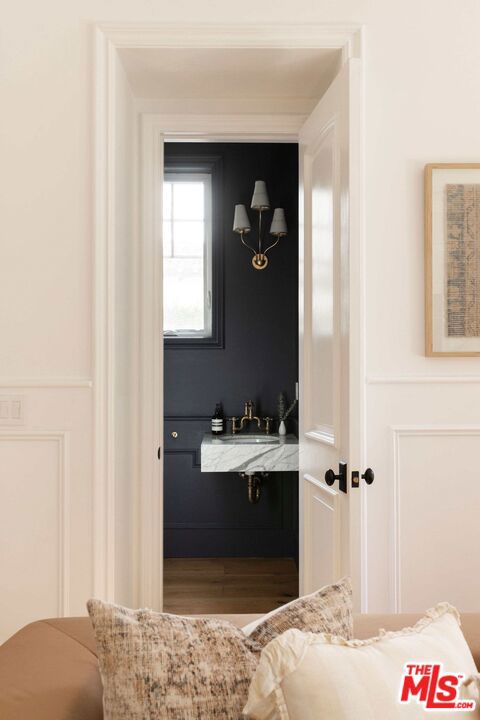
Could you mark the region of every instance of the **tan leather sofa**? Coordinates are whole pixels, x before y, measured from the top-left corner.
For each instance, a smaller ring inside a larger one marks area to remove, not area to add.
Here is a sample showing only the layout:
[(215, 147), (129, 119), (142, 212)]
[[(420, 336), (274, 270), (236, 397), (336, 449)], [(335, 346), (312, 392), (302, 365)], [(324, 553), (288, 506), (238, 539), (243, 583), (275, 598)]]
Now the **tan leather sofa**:
[[(95, 643), (89, 618), (67, 618), (38, 621), (22, 629), (0, 647), (0, 720), (99, 720), (103, 717), (102, 706), (102, 687), (98, 670)], [(355, 617), (355, 634), (359, 639), (377, 634), (380, 628), (395, 630), (411, 625), (418, 619), (418, 615), (360, 615)], [(462, 615), (462, 627), (478, 668), (480, 663), (480, 613)], [(254, 615), (220, 616), (242, 626), (255, 619)]]

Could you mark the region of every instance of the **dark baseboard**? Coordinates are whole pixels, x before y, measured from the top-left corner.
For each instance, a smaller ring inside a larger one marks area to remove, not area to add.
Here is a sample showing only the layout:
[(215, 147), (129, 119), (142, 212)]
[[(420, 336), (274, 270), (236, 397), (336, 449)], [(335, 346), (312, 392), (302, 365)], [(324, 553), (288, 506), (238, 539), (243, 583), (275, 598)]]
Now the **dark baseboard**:
[(244, 528), (170, 528), (166, 527), (164, 531), (164, 557), (298, 557), (298, 543), (295, 531), (280, 529), (248, 528), (247, 532)]

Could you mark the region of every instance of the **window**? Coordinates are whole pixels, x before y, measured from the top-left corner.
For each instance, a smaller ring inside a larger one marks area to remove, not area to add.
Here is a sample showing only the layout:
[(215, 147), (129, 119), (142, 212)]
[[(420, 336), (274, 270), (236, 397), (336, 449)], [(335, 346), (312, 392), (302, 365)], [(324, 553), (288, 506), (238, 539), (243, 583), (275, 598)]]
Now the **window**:
[(164, 299), (164, 334), (166, 339), (184, 338), (192, 340), (212, 337), (213, 319), (212, 285), (213, 273), (212, 173), (172, 171), (165, 174), (163, 197)]

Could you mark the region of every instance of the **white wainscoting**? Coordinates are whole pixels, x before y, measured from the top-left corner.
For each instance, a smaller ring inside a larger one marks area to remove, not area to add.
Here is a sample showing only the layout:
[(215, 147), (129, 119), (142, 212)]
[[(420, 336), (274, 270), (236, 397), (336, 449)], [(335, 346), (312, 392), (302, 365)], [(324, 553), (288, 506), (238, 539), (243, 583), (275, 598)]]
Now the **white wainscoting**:
[(480, 383), (474, 381), (474, 362), (464, 382), (460, 375), (445, 376), (440, 363), (436, 375), (427, 380), (418, 375), (396, 374), (377, 376), (373, 383), (373, 372), (366, 388), (367, 400), (367, 464), (375, 470), (375, 481), (365, 492), (368, 504), (366, 569), (368, 578), (366, 612), (422, 611), (443, 600), (449, 600), (465, 611), (479, 608), (480, 588), (471, 567), (472, 554), (478, 544), (480, 529), (477, 509), (480, 505)]
[(93, 571), (96, 552), (93, 536), (93, 489), (92, 384), (90, 378), (17, 378), (2, 378), (0, 389), (2, 397), (21, 397), (25, 411), (21, 426), (0, 425), (0, 642), (29, 622), (49, 617), (86, 614), (86, 600), (94, 594)]
[(392, 426), (393, 524), (393, 592), (395, 611), (400, 612), (422, 611), (445, 599), (464, 611), (478, 611), (480, 594), (480, 576), (475, 558), (478, 548), (480, 493), (480, 425), (424, 426)]
[(0, 546), (0, 642), (23, 625), (41, 617), (64, 616), (69, 614), (70, 576), (70, 488), (69, 433), (58, 431), (17, 432), (1, 430), (0, 435)]

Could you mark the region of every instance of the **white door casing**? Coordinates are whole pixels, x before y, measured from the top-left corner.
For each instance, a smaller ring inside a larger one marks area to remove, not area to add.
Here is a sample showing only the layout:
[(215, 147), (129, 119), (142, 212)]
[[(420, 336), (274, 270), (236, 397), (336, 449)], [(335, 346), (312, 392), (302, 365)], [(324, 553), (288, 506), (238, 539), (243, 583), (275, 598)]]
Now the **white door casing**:
[(163, 443), (163, 223), (164, 136), (151, 116), (144, 116), (141, 128), (141, 168), (140, 205), (142, 209), (140, 228), (140, 360), (139, 414), (140, 422), (139, 445), (138, 527), (140, 542), (140, 551), (138, 557), (138, 603), (161, 609), (163, 602)]
[[(116, 600), (116, 555), (123, 524), (115, 522), (118, 483), (115, 420), (122, 407), (116, 385), (120, 359), (116, 341), (116, 319), (122, 310), (116, 303), (118, 243), (118, 205), (121, 201), (115, 185), (122, 162), (117, 120), (123, 106), (119, 101), (118, 50), (122, 48), (193, 47), (207, 49), (218, 47), (265, 48), (340, 48), (344, 62), (361, 52), (361, 30), (358, 25), (178, 25), (125, 23), (94, 26), (94, 74), (93, 123), (95, 128), (93, 205), (94, 225), (92, 378), (87, 368), (84, 377), (2, 377), (1, 387), (22, 389), (30, 410), (24, 427), (15, 428), (14, 437), (2, 435), (0, 447), (8, 467), (5, 516), (18, 533), (25, 557), (36, 557), (38, 572), (14, 588), (25, 601), (17, 614), (7, 612), (18, 600), (4, 592), (6, 624), (0, 630), (4, 637), (24, 623), (39, 616), (85, 612), (85, 601), (89, 595)], [(132, 310), (142, 335), (137, 390), (132, 402), (139, 411), (133, 413), (133, 455), (140, 460), (132, 475), (132, 485), (142, 489), (130, 509), (136, 520), (132, 552), (136, 559), (131, 577), (135, 604), (161, 608), (162, 586), (163, 484), (157, 451), (162, 442), (162, 418), (161, 245), (158, 234), (159, 218), (144, 185), (132, 200), (131, 216), (136, 219), (131, 241), (142, 250), (132, 271), (138, 274), (138, 306)], [(203, 116), (151, 116), (149, 135), (154, 151), (148, 158), (135, 154), (133, 171), (135, 188), (146, 182), (153, 193), (161, 181), (161, 137), (199, 136), (209, 140), (294, 141), (304, 117), (299, 113), (287, 115), (240, 114), (229, 116), (207, 113)], [(22, 511), (24, 494), (37, 493), (43, 521), (49, 525), (41, 547), (32, 534), (25, 533), (32, 516)], [(318, 495), (336, 516), (337, 495), (323, 491)], [(153, 221), (139, 228), (143, 212)], [(33, 592), (40, 587), (41, 608)], [(15, 569), (15, 554), (5, 560)], [(16, 515), (23, 517), (23, 523), (14, 523)], [(5, 572), (7, 582), (15, 573)], [(319, 531), (329, 531), (326, 523)], [(11, 537), (10, 525), (4, 531)], [(321, 534), (316, 544), (324, 542)]]
[[(95, 346), (95, 407), (96, 427), (94, 516), (95, 530), (96, 585), (101, 596), (106, 585), (109, 596), (112, 588), (115, 537), (111, 529), (112, 498), (115, 491), (113, 468), (108, 466), (106, 449), (111, 443), (110, 436), (116, 409), (110, 369), (115, 368), (116, 360), (105, 317), (104, 308), (112, 308), (112, 255), (105, 250), (114, 240), (109, 220), (115, 210), (115, 198), (112, 192), (115, 174), (115, 159), (111, 139), (115, 107), (115, 87), (111, 70), (115, 56), (121, 48), (195, 47), (205, 49), (223, 47), (262, 48), (340, 48), (344, 62), (361, 55), (361, 28), (357, 25), (318, 25), (278, 26), (261, 29), (251, 26), (172, 26), (122, 23), (96, 26), (96, 96), (95, 100), (96, 160), (95, 249), (100, 261), (95, 278), (95, 326), (98, 339)], [(139, 296), (137, 322), (140, 336), (139, 380), (136, 404), (140, 418), (136, 452), (139, 459), (138, 476), (134, 480), (140, 489), (133, 509), (136, 519), (135, 565), (133, 581), (136, 604), (162, 608), (163, 507), (163, 487), (161, 467), (156, 455), (163, 438), (161, 365), (162, 361), (161, 214), (155, 207), (163, 175), (162, 143), (164, 138), (195, 137), (211, 141), (240, 140), (273, 142), (294, 140), (303, 120), (302, 115), (192, 115), (170, 116), (148, 112), (138, 117), (141, 137), (139, 159)], [(145, 213), (149, 213), (149, 222), (141, 224)], [(327, 494), (328, 502), (336, 496)], [(103, 360), (108, 356), (109, 366)]]
[[(359, 137), (353, 132), (360, 113), (360, 69), (358, 60), (351, 59), (341, 70), (300, 131), (300, 316), (300, 582), (302, 592), (310, 592), (344, 574), (352, 574), (357, 593), (356, 604), (360, 606), (362, 563), (362, 538), (359, 509), (364, 488), (352, 489), (350, 471), (362, 469), (362, 389), (363, 379), (361, 269), (359, 261), (361, 254)], [(324, 474), (330, 467), (337, 474), (341, 461), (347, 462), (347, 494), (340, 491), (338, 480), (330, 487), (325, 483)]]

